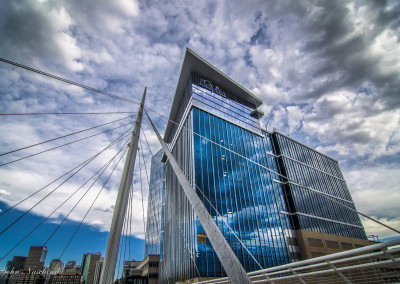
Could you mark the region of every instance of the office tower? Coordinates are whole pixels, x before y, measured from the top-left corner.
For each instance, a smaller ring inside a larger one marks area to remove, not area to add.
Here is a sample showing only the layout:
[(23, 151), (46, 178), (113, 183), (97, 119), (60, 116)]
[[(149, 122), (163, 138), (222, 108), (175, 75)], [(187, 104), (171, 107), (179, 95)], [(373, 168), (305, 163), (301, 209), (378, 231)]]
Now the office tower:
[[(142, 262), (139, 262), (135, 269), (133, 270), (131, 275), (133, 276), (131, 279), (135, 279), (136, 277), (135, 276), (139, 276), (144, 277), (147, 279), (147, 283), (150, 284), (156, 284), (160, 282), (158, 282), (159, 272), (159, 266), (160, 256), (158, 255), (154, 255), (148, 254)], [(144, 282), (136, 281), (139, 283), (143, 283)]]
[[(24, 269), (25, 264), (27, 259), (27, 257), (23, 256), (14, 256), (12, 261), (9, 262), (9, 264), (6, 269), (8, 271), (18, 271)], [(7, 263), (8, 265), (8, 262)]]
[[(164, 138), (184, 173), (246, 271), (252, 271), (284, 264), (313, 256), (316, 234), (321, 238), (322, 248), (326, 248), (326, 240), (332, 241), (337, 234), (360, 243), (367, 241), (358, 216), (329, 201), (321, 201), (325, 197), (297, 193), (297, 187), (307, 190), (318, 190), (349, 205), (352, 200), (345, 184), (336, 184), (339, 176), (343, 180), (338, 165), (326, 156), (326, 161), (306, 146), (313, 159), (319, 159), (318, 164), (286, 151), (286, 145), (280, 137), (287, 137), (277, 132), (271, 133), (262, 129), (258, 120), (264, 115), (258, 108), (262, 105), (262, 101), (187, 48)], [(225, 275), (220, 262), (165, 156), (163, 156), (164, 172), (159, 171), (160, 165), (154, 167), (164, 178), (164, 193), (158, 195), (162, 219), (159, 232), (161, 246), (160, 281), (169, 279), (178, 280), (200, 277), (219, 277)], [(309, 208), (317, 204), (313, 201), (318, 199), (319, 205), (329, 206), (330, 213)], [(327, 180), (328, 174), (332, 176), (337, 175)], [(292, 161), (297, 166), (290, 166)], [(153, 189), (150, 185), (150, 196)], [(353, 228), (360, 229), (356, 233)], [(325, 249), (324, 253), (332, 252)], [(312, 200), (307, 200), (310, 195)]]
[(83, 278), (83, 283), (88, 284), (93, 284), (95, 273), (96, 266), (96, 262), (100, 260), (101, 256), (101, 253), (86, 253), (82, 255), (82, 260), (80, 268), (80, 272)]
[[(275, 130), (270, 136), (274, 147), (272, 155), (277, 162), (280, 174), (279, 179), (274, 181), (282, 185), (287, 196), (288, 212), (280, 212), (290, 216), (293, 229), (296, 230), (297, 241), (299, 245), (302, 259), (307, 259), (354, 248), (369, 245), (363, 226), (357, 213), (336, 203), (340, 203), (355, 210), (355, 206), (337, 161)], [(324, 196), (315, 192), (321, 192)]]
[(60, 259), (54, 259), (50, 262), (49, 267), (49, 272), (53, 273), (57, 273), (61, 272), (62, 268), (63, 270), (64, 264)]
[(68, 261), (65, 266), (65, 269), (74, 269), (75, 264), (76, 266), (76, 261), (74, 260), (72, 261)]
[(24, 268), (25, 270), (29, 270), (29, 267), (31, 270), (38, 271), (43, 270), (46, 257), (48, 252), (47, 247), (43, 246), (31, 246), (30, 249), (28, 256), (26, 260)]
[(153, 156), (151, 162), (150, 183), (149, 190), (148, 207), (146, 227), (145, 240), (145, 256), (152, 254), (153, 255), (160, 255), (161, 251), (161, 247), (162, 233), (160, 234), (162, 223), (162, 217), (164, 194), (165, 168), (164, 163), (160, 162), (163, 155), (163, 151), (161, 149)]
[(100, 282), (101, 273), (104, 261), (104, 257), (101, 257), (100, 260), (96, 261), (94, 276), (93, 284), (99, 284)]
[(130, 276), (133, 270), (134, 270), (138, 267), (141, 262), (142, 261), (137, 261), (134, 260), (130, 261), (124, 261), (123, 268), (123, 275), (126, 277)]

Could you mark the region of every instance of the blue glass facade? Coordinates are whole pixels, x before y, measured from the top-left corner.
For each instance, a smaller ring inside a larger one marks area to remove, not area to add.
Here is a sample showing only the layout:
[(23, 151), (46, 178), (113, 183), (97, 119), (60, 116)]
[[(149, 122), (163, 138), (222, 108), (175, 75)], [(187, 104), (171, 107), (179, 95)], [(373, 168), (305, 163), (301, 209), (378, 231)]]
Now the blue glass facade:
[(163, 235), (163, 229), (162, 231), (163, 223), (164, 198), (165, 170), (165, 164), (160, 161), (164, 152), (160, 150), (152, 157), (150, 177), (150, 181), (148, 203), (147, 217), (145, 239), (145, 256), (152, 254), (161, 255), (161, 250)]
[(357, 213), (346, 208), (319, 194), (314, 192), (310, 189), (316, 190), (323, 193), (341, 203), (351, 208), (356, 209), (337, 161), (310, 148), (286, 136), (275, 132), (272, 136), (276, 155), (282, 175), (280, 181), (284, 183), (285, 190), (288, 197), (288, 207), (290, 211), (288, 213), (291, 217), (293, 221), (293, 225), (296, 230), (301, 229), (323, 233), (361, 239), (367, 239), (365, 232), (360, 219)]
[[(278, 177), (274, 162), (267, 155), (267, 151), (271, 151), (271, 145), (267, 138), (260, 136), (199, 109), (192, 108), (194, 133), (199, 135), (194, 135), (195, 167), (195, 178), (196, 190), (211, 215), (214, 219), (246, 271), (252, 271), (261, 269), (251, 255), (255, 258), (262, 268), (270, 267), (287, 263), (291, 261), (290, 249), (287, 238), (290, 226), (288, 216), (279, 213), (286, 210), (282, 187), (272, 181)], [(207, 237), (205, 242), (197, 242), (199, 271), (209, 277), (222, 276), (223, 272), (219, 261)], [(197, 234), (204, 236), (205, 232), (197, 221)]]

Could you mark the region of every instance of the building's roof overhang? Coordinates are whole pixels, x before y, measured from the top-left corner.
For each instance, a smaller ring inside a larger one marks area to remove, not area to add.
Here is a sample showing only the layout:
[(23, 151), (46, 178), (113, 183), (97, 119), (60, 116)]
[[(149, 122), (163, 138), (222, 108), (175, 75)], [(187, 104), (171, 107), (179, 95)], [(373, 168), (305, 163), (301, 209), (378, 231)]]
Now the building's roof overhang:
[(238, 83), (219, 70), (211, 64), (202, 58), (189, 48), (186, 48), (186, 51), (182, 66), (171, 109), (167, 126), (164, 137), (164, 141), (168, 142), (171, 138), (170, 136), (172, 129), (172, 124), (171, 120), (175, 122), (175, 116), (178, 110), (184, 91), (184, 89), (191, 73), (194, 72), (203, 77), (208, 78), (223, 88), (228, 90), (237, 96), (249, 102), (257, 107), (261, 106), (263, 104), (262, 100), (244, 88)]

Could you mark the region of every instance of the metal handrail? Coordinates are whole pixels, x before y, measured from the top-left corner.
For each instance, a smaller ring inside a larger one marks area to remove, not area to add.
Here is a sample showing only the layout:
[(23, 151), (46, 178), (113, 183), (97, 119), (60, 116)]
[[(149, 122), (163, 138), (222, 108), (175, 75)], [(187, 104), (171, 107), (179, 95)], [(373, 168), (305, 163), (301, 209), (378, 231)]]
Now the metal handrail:
[[(400, 252), (400, 248), (398, 247), (384, 251), (386, 248), (400, 245), (400, 238), (398, 239), (392, 240), (385, 242), (371, 245), (342, 252), (332, 254), (296, 262), (247, 273), (251, 277), (249, 278), (262, 277), (264, 273), (269, 276), (273, 274), (287, 273), (288, 272), (319, 267), (326, 265), (347, 262), (375, 256), (385, 255), (385, 253), (395, 253)], [(355, 269), (364, 267), (375, 266), (382, 264), (387, 264), (394, 261), (392, 260), (383, 260), (383, 261), (336, 268), (339, 271)], [(227, 277), (200, 282), (196, 282), (199, 284), (212, 283), (216, 284), (219, 283), (225, 283), (229, 281)], [(323, 273), (331, 273), (336, 271), (333, 269), (324, 270), (300, 274), (300, 276), (315, 275)], [(278, 278), (275, 280), (280, 280), (292, 278), (296, 278), (296, 275), (287, 276)], [(253, 283), (259, 283), (269, 281), (266, 279), (254, 281)], [(400, 258), (395, 258), (396, 263), (400, 261)], [(378, 252), (368, 253), (368, 252), (380, 250)], [(356, 255), (358, 254), (364, 254), (362, 255)]]

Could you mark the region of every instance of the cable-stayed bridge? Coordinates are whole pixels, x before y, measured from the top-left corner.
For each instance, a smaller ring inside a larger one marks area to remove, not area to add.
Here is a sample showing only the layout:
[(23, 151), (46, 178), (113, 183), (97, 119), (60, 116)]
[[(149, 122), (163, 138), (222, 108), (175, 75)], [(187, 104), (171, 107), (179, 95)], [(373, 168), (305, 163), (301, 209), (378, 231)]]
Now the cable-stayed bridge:
[[(399, 275), (399, 250), (396, 246), (400, 245), (400, 241), (396, 240), (363, 248), (282, 266), (266, 269), (259, 264), (246, 246), (228, 225), (226, 224), (243, 247), (259, 266), (260, 270), (247, 273), (230, 247), (210, 214), (186, 177), (184, 172), (161, 137), (149, 114), (156, 115), (178, 125), (179, 123), (170, 120), (156, 111), (145, 106), (146, 87), (140, 102), (109, 93), (4, 59), (0, 59), (2, 62), (69, 84), (118, 100), (135, 105), (138, 109), (134, 112), (117, 112), (13, 113), (4, 113), (0, 116), (9, 116), (70, 115), (97, 115), (124, 114), (124, 117), (77, 131), (2, 153), (0, 157), (5, 157), (56, 141), (62, 141), (75, 135), (88, 133), (97, 129), (96, 133), (17, 158), (6, 160), (0, 164), (3, 167), (77, 143), (85, 143), (94, 137), (118, 132), (117, 138), (97, 153), (89, 157), (54, 180), (40, 188), (0, 213), (0, 218), (7, 218), (7, 214), (24, 202), (42, 192), (47, 193), (21, 215), (13, 220), (5, 222), (6, 226), (0, 228), (0, 238), (5, 236), (10, 229), (17, 224), (24, 222), (24, 217), (35, 209), (40, 207), (43, 202), (82, 171), (97, 158), (114, 149), (110, 159), (103, 165), (80, 186), (68, 196), (49, 214), (39, 223), (23, 236), (1, 257), (1, 262), (24, 242), (70, 200), (79, 195), (77, 201), (43, 242), (43, 247), (51, 240), (97, 182), (102, 184), (102, 186), (77, 225), (64, 248), (60, 248), (60, 260), (71, 243), (120, 163), (125, 162), (120, 182), (110, 229), (100, 283), (105, 284), (113, 283), (115, 277), (120, 278), (120, 271), (115, 271), (118, 263), (130, 259), (130, 243), (133, 196), (134, 189), (132, 181), (134, 176), (135, 165), (139, 167), (140, 183), (143, 182), (141, 165), (144, 166), (147, 184), (149, 186), (149, 175), (143, 148), (143, 144), (151, 152), (151, 148), (142, 126), (143, 121), (153, 130), (190, 203), (193, 208), (228, 276), (227, 278), (202, 281), (195, 259), (192, 260), (198, 272), (201, 283), (295, 283), (317, 283), (334, 281), (333, 283), (378, 283), (384, 279), (396, 279)], [(397, 233), (400, 232), (360, 212), (355, 212)], [(141, 183), (140, 188), (143, 213), (143, 224), (145, 227), (143, 192), (143, 187)], [(209, 203), (217, 215), (222, 216), (204, 195), (202, 199)], [(189, 131), (195, 135), (200, 135), (184, 127), (182, 131)], [(323, 197), (335, 200), (320, 193)], [(160, 224), (157, 224), (158, 230), (161, 231)], [(108, 169), (109, 175), (104, 174)], [(342, 206), (347, 206), (337, 202)]]

